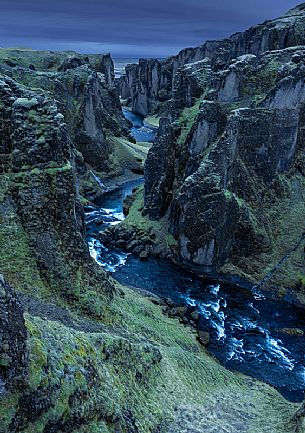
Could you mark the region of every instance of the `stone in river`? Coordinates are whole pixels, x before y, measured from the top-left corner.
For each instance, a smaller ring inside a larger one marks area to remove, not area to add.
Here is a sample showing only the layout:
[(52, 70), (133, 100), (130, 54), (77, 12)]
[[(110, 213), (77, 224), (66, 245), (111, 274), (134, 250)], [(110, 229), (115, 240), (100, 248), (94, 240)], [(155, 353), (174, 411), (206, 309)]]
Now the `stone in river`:
[(302, 329), (296, 328), (282, 328), (278, 330), (278, 331), (284, 334), (300, 337), (304, 336), (304, 331)]
[(198, 336), (197, 338), (200, 343), (204, 346), (207, 346), (209, 344), (210, 340), (210, 338), (209, 333), (208, 333), (204, 331), (200, 331), (198, 332)]

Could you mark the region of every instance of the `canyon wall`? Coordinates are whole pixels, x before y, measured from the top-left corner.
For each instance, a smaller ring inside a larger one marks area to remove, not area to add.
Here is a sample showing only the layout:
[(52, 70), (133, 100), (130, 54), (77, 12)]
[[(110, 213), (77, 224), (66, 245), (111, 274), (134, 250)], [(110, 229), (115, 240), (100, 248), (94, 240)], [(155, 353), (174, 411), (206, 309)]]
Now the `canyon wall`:
[[(2, 270), (13, 284), (17, 281), (30, 291), (35, 283), (40, 287), (46, 287), (66, 298), (81, 298), (86, 287), (82, 275), (92, 269), (91, 262), (84, 236), (83, 212), (80, 203), (80, 197), (76, 182), (75, 151), (69, 139), (66, 125), (55, 101), (41, 90), (35, 92), (21, 85), (7, 76), (0, 75), (0, 91), (1, 103), (0, 107), (1, 127), (0, 137), (1, 173), (1, 256)], [(105, 275), (105, 292), (111, 287)], [(28, 263), (28, 268), (24, 265), (24, 261)], [(94, 270), (91, 278), (95, 278)], [(96, 269), (97, 275), (101, 271)]]
[[(121, 148), (127, 147), (133, 144), (134, 140), (129, 131), (130, 125), (123, 115), (119, 99), (114, 86), (114, 66), (110, 55), (82, 55), (72, 52), (51, 52), (45, 51), (0, 49), (0, 72), (12, 78), (23, 85), (35, 89), (43, 89), (59, 102), (59, 107), (66, 123), (69, 138), (78, 151), (76, 163), (80, 171), (84, 173), (87, 168), (101, 174), (104, 177), (111, 176), (118, 172), (122, 171), (122, 161), (117, 161), (117, 154), (122, 152)], [(130, 153), (131, 166), (138, 168), (139, 164), (134, 155)], [(86, 176), (87, 184), (90, 176)]]
[[(304, 164), (305, 62), (305, 36), (303, 30), (305, 23), (305, 6), (301, 5), (281, 18), (252, 28), (244, 33), (233, 35), (230, 39), (207, 44), (193, 51), (186, 50), (177, 57), (184, 60), (187, 53), (204, 52), (203, 59), (192, 57), (196, 62), (181, 66), (174, 77), (169, 99), (158, 107), (161, 115), (159, 132), (149, 152), (145, 167), (144, 217), (160, 223), (160, 234), (166, 228), (168, 235), (174, 238), (162, 254), (173, 256), (176, 261), (194, 270), (249, 286), (261, 285), (290, 300), (304, 304), (304, 245), (305, 177)], [(147, 248), (153, 255), (158, 249), (155, 244)], [(207, 48), (214, 47), (206, 57)], [(148, 239), (144, 229), (143, 240)], [(114, 236), (119, 236), (119, 226)], [(273, 273), (281, 261), (282, 265)]]
[[(272, 388), (264, 384), (228, 371), (203, 350), (191, 329), (164, 315), (157, 301), (116, 283), (90, 258), (84, 235), (83, 216), (78, 188), (79, 174), (75, 164), (76, 149), (71, 141), (63, 115), (52, 95), (43, 90), (26, 87), (6, 75), (0, 74), (0, 302), (0, 433), (63, 433), (67, 432), (84, 433), (94, 432), (167, 433), (179, 431), (187, 425), (191, 429), (213, 428), (216, 416), (222, 429), (238, 428), (240, 418), (245, 419), (248, 428), (254, 433), (261, 433), (261, 424), (271, 433), (292, 433), (303, 417), (298, 405), (289, 403)], [(233, 410), (237, 416), (232, 419), (229, 415)]]
[(230, 38), (217, 41), (208, 41), (199, 47), (183, 49), (180, 53), (165, 60), (151, 59), (141, 59), (138, 64), (127, 65), (126, 73), (120, 80), (118, 87), (122, 98), (128, 100), (134, 113), (145, 116), (159, 112), (165, 101), (172, 98), (175, 85), (175, 77), (186, 64), (196, 63), (206, 58), (211, 60), (215, 70), (222, 70), (234, 59), (245, 54), (251, 54), (259, 56), (268, 51), (273, 51), (304, 44), (304, 37), (303, 5), (290, 11), (284, 16), (274, 20), (267, 21), (260, 25), (252, 27), (246, 32), (233, 34)]

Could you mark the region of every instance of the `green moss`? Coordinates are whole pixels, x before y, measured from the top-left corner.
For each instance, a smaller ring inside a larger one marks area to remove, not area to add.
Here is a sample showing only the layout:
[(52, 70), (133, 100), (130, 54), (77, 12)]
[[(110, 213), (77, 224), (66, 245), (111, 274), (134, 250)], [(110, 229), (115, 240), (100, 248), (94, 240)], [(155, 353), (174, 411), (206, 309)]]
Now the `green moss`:
[(280, 68), (282, 64), (276, 57), (272, 57), (269, 61), (257, 70), (252, 71), (245, 76), (242, 88), (242, 92), (240, 104), (240, 107), (248, 104), (249, 100), (255, 105), (257, 105), (264, 100), (266, 96), (274, 86), (277, 81), (277, 75)]
[(301, 275), (303, 274), (299, 274), (298, 277), (301, 285), (305, 290), (305, 274)]
[(30, 170), (17, 172), (18, 173), (12, 173), (8, 175), (11, 180), (22, 178), (25, 176), (37, 175), (41, 174), (46, 175), (48, 174), (55, 175), (60, 172), (64, 172), (72, 170), (71, 162), (67, 161), (66, 165), (61, 166), (57, 166), (54, 162), (55, 161), (51, 161), (46, 167), (42, 168), (35, 167)]
[(156, 128), (160, 127), (159, 126), (160, 117), (159, 117), (155, 115), (151, 115), (153, 116), (149, 116), (145, 118), (145, 124), (149, 125), (150, 127), (150, 125)]
[[(290, 419), (298, 406), (287, 402), (271, 387), (227, 370), (221, 366), (199, 346), (192, 330), (163, 315), (160, 308), (130, 289), (124, 288), (125, 296), (114, 300), (112, 307), (118, 320), (113, 328), (102, 327), (90, 333), (91, 321), (83, 323), (84, 331), (69, 328), (59, 322), (26, 315), (26, 323), (28, 331), (29, 369), (29, 389), (46, 393), (52, 405), (39, 416), (38, 420), (23, 429), (26, 433), (41, 432), (46, 425), (58, 422), (72, 426), (71, 421), (80, 420), (77, 427), (70, 430), (80, 433), (127, 431), (128, 419), (134, 420), (139, 433), (156, 432), (156, 427), (174, 422), (181, 409), (187, 405), (191, 407), (190, 417), (200, 417), (201, 411), (209, 413), (212, 407), (224, 406), (227, 414), (234, 410), (237, 419), (245, 417), (250, 433), (261, 433), (261, 422), (272, 433), (293, 433), (286, 421)], [(204, 417), (207, 427), (217, 425), (220, 429), (228, 427), (229, 420), (224, 416), (211, 421), (209, 417)], [(7, 417), (13, 416), (17, 406), (16, 398)]]
[(131, 227), (136, 230), (141, 230), (149, 236), (153, 235), (152, 236), (155, 240), (156, 245), (164, 246), (166, 250), (171, 249), (177, 246), (177, 241), (169, 232), (169, 224), (168, 220), (167, 215), (157, 221), (148, 219), (150, 218), (146, 215), (143, 215), (144, 201), (144, 188), (140, 187), (135, 194), (135, 199), (130, 209), (127, 218), (121, 223), (123, 227), (126, 226), (130, 228)]
[(44, 51), (34, 50), (27, 48), (0, 48), (0, 61), (10, 60), (14, 62), (19, 66), (27, 68), (31, 65), (33, 65), (41, 71), (56, 71), (62, 62), (70, 55), (76, 53), (65, 51), (67, 52), (58, 52)]
[[(301, 238), (305, 211), (305, 199), (304, 195), (305, 187), (305, 182), (303, 177), (299, 175), (292, 176), (279, 176), (278, 181), (278, 188), (281, 192), (281, 197), (276, 197), (272, 188), (267, 192), (260, 204), (261, 212), (266, 215), (267, 219), (271, 223), (263, 228), (267, 230), (271, 243), (270, 248), (265, 252), (253, 257), (240, 259), (241, 268), (228, 263), (222, 268), (222, 272), (240, 275), (256, 284), (262, 280), (294, 247)], [(300, 285), (299, 271), (304, 267), (303, 248), (303, 244), (291, 256), (274, 274), (272, 278), (263, 288), (269, 288), (294, 287)], [(249, 212), (248, 214), (251, 219), (251, 223), (258, 235), (261, 227), (255, 217), (257, 210), (253, 209), (246, 203), (242, 203)], [(300, 302), (304, 302), (305, 296), (302, 290), (296, 292), (299, 297)]]
[[(6, 206), (0, 214), (0, 273), (4, 274), (10, 283), (17, 288), (27, 291), (32, 291), (34, 287), (37, 292), (43, 292), (45, 288), (40, 276), (35, 258), (29, 247), (29, 240), (13, 208)], [(4, 203), (9, 183), (9, 178), (3, 174), (0, 178), (0, 202)]]
[(184, 108), (179, 118), (176, 123), (181, 128), (181, 132), (179, 137), (176, 144), (180, 145), (184, 144), (185, 141), (193, 125), (198, 114), (200, 105), (202, 101), (202, 98), (198, 98), (195, 102), (193, 106), (189, 108)]
[(118, 176), (124, 173), (125, 169), (134, 170), (143, 170), (145, 161), (150, 145), (148, 144), (144, 145), (143, 143), (133, 143), (122, 137), (112, 137), (108, 139), (111, 145), (112, 151), (109, 158), (108, 164), (109, 168), (108, 172), (104, 174), (103, 178), (110, 178)]
[(225, 197), (229, 200), (235, 199), (239, 207), (247, 206), (245, 200), (239, 197), (234, 193), (233, 193), (227, 189), (223, 191), (225, 192), (224, 193)]
[(2, 433), (6, 433), (10, 431), (10, 427), (11, 421), (16, 414), (18, 410), (18, 402), (20, 397), (20, 393), (8, 393), (10, 394), (0, 397), (0, 432)]
[(87, 432), (94, 433), (112, 433), (111, 431), (104, 422), (96, 419), (90, 422), (85, 426), (83, 427), (78, 428), (80, 429), (75, 430), (75, 433), (89, 433)]
[[(49, 383), (46, 377), (43, 372), (48, 362), (47, 353), (41, 340), (41, 334), (37, 327), (33, 336), (29, 331), (29, 337), (28, 348), (30, 356), (29, 357), (29, 365), (28, 369), (29, 373), (29, 381), (28, 383), (30, 390), (34, 390), (43, 384), (45, 386)], [(32, 324), (26, 329), (30, 330), (33, 326)]]
[(82, 195), (80, 195), (80, 202), (82, 206), (84, 206), (90, 204), (90, 201), (87, 199)]

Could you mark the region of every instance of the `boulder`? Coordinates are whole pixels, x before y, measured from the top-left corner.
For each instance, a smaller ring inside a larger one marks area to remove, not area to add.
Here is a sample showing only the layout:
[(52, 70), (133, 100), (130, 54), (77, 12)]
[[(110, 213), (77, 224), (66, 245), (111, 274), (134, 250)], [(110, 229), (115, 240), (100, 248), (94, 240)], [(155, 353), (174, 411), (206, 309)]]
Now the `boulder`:
[(280, 331), (278, 332), (285, 334), (298, 337), (303, 337), (305, 333), (304, 330), (297, 328), (281, 328), (277, 330)]
[(197, 338), (201, 345), (206, 346), (209, 344), (210, 340), (210, 336), (208, 332), (203, 331), (199, 331), (198, 334)]
[(141, 252), (139, 257), (140, 257), (141, 260), (147, 260), (149, 256), (148, 250), (146, 248), (145, 250)]

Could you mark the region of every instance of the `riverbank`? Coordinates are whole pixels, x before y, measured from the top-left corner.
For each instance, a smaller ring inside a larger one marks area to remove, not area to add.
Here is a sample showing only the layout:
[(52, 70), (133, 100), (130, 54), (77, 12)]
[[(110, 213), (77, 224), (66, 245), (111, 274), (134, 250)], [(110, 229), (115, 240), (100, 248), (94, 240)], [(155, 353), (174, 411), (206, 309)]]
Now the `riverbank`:
[[(114, 191), (109, 191), (96, 201), (97, 209), (95, 215), (88, 213), (89, 243), (91, 254), (100, 266), (108, 269), (121, 284), (132, 287), (163, 299), (171, 299), (173, 305), (171, 310), (166, 303), (159, 302), (165, 309), (167, 314), (178, 318), (186, 324), (190, 323), (190, 318), (181, 313), (192, 310), (198, 317), (198, 322), (192, 324), (198, 331), (210, 336), (208, 351), (229, 369), (243, 372), (273, 385), (290, 401), (299, 402), (303, 400), (303, 389), (305, 385), (305, 366), (302, 358), (299, 354), (305, 345), (305, 322), (303, 318), (303, 310), (293, 309), (289, 303), (290, 299), (282, 294), (280, 302), (278, 294), (255, 289), (252, 284), (239, 278), (226, 278), (217, 274), (206, 276), (196, 267), (191, 268), (182, 262), (176, 261), (169, 246), (161, 246), (161, 241), (168, 239), (166, 227), (162, 236), (161, 223), (147, 220), (141, 215), (144, 204), (140, 198), (144, 196), (139, 189), (125, 210), (128, 215), (126, 221), (123, 212), (123, 201), (142, 183), (140, 179), (123, 184)], [(144, 120), (136, 116), (132, 118), (137, 128), (141, 128)], [(273, 323), (269, 317), (270, 309), (277, 315)], [(103, 224), (94, 225), (95, 216)], [(109, 227), (113, 230), (104, 237), (104, 232)], [(172, 259), (174, 263), (164, 260), (165, 256)], [(182, 307), (176, 315), (175, 306)], [(139, 233), (143, 229), (143, 240)], [(147, 224), (152, 226), (150, 231)]]
[[(305, 323), (303, 311), (282, 301), (267, 299), (261, 294), (245, 290), (235, 285), (219, 284), (200, 277), (186, 269), (175, 265), (166, 260), (151, 258), (144, 261), (134, 255), (119, 249), (117, 244), (104, 247), (102, 243), (93, 245), (89, 247), (95, 251), (94, 257), (99, 264), (109, 269), (116, 280), (125, 286), (132, 286), (163, 298), (170, 298), (174, 304), (195, 309), (199, 316), (199, 329), (210, 334), (211, 339), (207, 349), (224, 365), (233, 371), (237, 370), (273, 384), (288, 400), (300, 402), (303, 398), (303, 389), (305, 385), (305, 367), (302, 355), (305, 342)], [(123, 220), (123, 200), (138, 184), (130, 183), (111, 193), (107, 193), (95, 204), (115, 219), (108, 224), (94, 226), (91, 219), (89, 225), (91, 238), (100, 239), (100, 232), (112, 225), (119, 226)], [(300, 334), (293, 335), (293, 329), (300, 329)], [(274, 319), (269, 316), (272, 310)], [(291, 328), (291, 335), (286, 331)]]
[[(71, 433), (176, 433), (184, 430), (209, 432), (294, 433), (302, 421), (301, 404), (288, 402), (274, 387), (238, 372), (230, 371), (213, 358), (198, 341), (194, 329), (163, 313), (161, 306), (115, 280), (91, 259), (86, 242), (85, 222), (88, 235), (108, 224), (117, 224), (123, 216), (119, 205), (126, 194), (118, 188), (106, 195), (104, 181), (112, 176), (127, 176), (125, 170), (142, 169), (144, 157), (133, 149), (134, 140), (131, 136), (112, 87), (113, 65), (109, 55), (92, 57), (73, 53), (38, 52), (29, 50), (14, 50), (1, 59), (0, 108), (2, 145), (0, 188), (0, 433)], [(131, 277), (143, 284), (155, 284), (156, 291), (170, 291), (183, 300), (186, 294), (211, 317), (205, 322), (212, 326), (210, 345), (219, 335), (225, 307), (233, 321), (224, 321), (226, 335), (232, 332), (237, 340), (235, 324), (245, 316), (248, 298), (242, 292), (240, 300), (214, 285), (203, 287), (188, 274), (184, 276), (181, 270), (166, 262), (148, 260), (132, 266), (134, 255), (126, 255), (126, 266), (114, 268), (132, 271)], [(259, 322), (255, 329), (268, 350), (261, 350), (259, 359), (267, 362), (266, 355), (271, 359), (270, 366), (283, 366), (282, 345), (274, 339), (274, 332)], [(183, 289), (196, 286), (205, 299)], [(91, 207), (86, 198), (93, 200), (101, 199), (106, 201)], [(82, 204), (87, 203), (88, 219), (84, 220)], [(230, 309), (242, 316), (233, 318)], [(271, 358), (271, 347), (276, 346), (275, 354)], [(135, 188), (131, 181), (128, 192)], [(221, 347), (230, 347), (219, 340)], [(285, 380), (286, 366), (282, 375)]]

